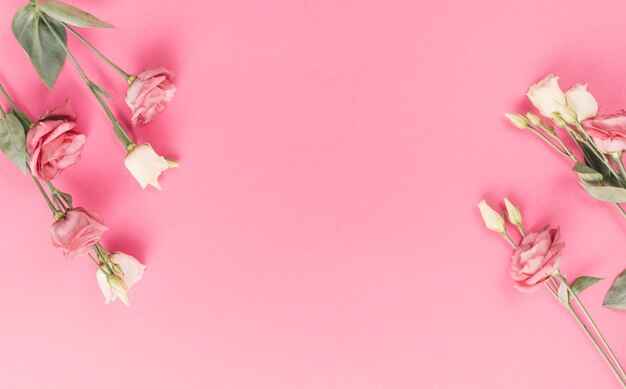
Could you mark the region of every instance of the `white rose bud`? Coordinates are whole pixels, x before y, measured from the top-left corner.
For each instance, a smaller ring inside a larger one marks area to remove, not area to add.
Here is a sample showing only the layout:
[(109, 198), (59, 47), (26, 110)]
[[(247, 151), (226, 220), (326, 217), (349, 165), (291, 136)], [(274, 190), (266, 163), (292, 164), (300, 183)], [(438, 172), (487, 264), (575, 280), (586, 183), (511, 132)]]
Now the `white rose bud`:
[(527, 119), (523, 116), (519, 114), (517, 114), (505, 113), (505, 117), (511, 121), (515, 126), (521, 129), (525, 129), (528, 128), (528, 123)]
[(506, 231), (505, 221), (501, 214), (496, 211), (487, 204), (485, 200), (482, 200), (478, 205), (479, 210), (487, 228), (491, 230), (499, 233), (503, 235)]
[(140, 144), (130, 149), (125, 159), (125, 166), (144, 189), (148, 184), (158, 189), (161, 189), (158, 179), (162, 172), (170, 168), (177, 168), (179, 163), (167, 159), (157, 154), (149, 144)]
[(551, 74), (536, 84), (532, 85), (529, 89), (527, 95), (531, 102), (540, 112), (543, 116), (551, 118), (554, 113), (560, 112), (559, 105), (566, 106), (566, 98), (558, 83), (558, 77)]
[(587, 92), (587, 85), (576, 84), (565, 93), (567, 105), (576, 112), (578, 120), (581, 122), (587, 119), (593, 118), (597, 115), (599, 107), (597, 102), (591, 93)]
[(126, 306), (130, 305), (128, 296), (128, 292), (133, 285), (143, 278), (145, 266), (131, 256), (120, 252), (115, 252), (108, 257), (114, 268), (121, 269), (120, 275), (114, 274), (106, 275), (103, 270), (99, 269), (96, 274), (98, 284), (105, 298), (105, 304), (109, 304), (118, 297)]
[(513, 225), (520, 226), (522, 225), (522, 218), (520, 210), (506, 198), (504, 200), (506, 206), (506, 210), (508, 219)]

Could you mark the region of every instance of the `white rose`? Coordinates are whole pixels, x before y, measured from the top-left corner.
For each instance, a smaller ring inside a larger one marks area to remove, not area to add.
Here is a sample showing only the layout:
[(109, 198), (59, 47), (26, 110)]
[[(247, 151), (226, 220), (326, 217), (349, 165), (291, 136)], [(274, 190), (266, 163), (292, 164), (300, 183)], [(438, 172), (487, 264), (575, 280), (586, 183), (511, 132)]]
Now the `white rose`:
[(169, 168), (174, 168), (179, 166), (176, 162), (170, 161), (156, 153), (149, 144), (137, 145), (129, 151), (125, 159), (125, 166), (140, 184), (143, 189), (148, 185), (161, 189), (158, 179), (161, 173)]
[(120, 265), (115, 267), (123, 272), (123, 274), (105, 274), (102, 270), (98, 269), (96, 275), (98, 284), (105, 298), (105, 305), (119, 297), (126, 306), (130, 305), (128, 297), (128, 290), (143, 277), (145, 266), (131, 256), (120, 252), (115, 252), (110, 255), (109, 260), (115, 264)]
[(579, 122), (595, 117), (597, 115), (599, 107), (597, 102), (591, 93), (587, 92), (587, 85), (576, 84), (565, 93), (567, 106), (571, 108), (576, 112)]
[(566, 105), (566, 98), (558, 83), (558, 77), (551, 74), (536, 84), (532, 85), (529, 89), (527, 95), (531, 102), (540, 112), (544, 116), (551, 118), (553, 113), (560, 113), (560, 107)]

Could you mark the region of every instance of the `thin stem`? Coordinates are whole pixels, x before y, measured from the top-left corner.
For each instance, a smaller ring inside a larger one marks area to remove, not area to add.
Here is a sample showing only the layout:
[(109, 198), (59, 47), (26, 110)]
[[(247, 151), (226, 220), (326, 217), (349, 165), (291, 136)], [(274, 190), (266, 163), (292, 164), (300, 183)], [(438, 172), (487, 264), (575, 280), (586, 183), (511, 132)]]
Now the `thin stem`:
[(110, 109), (101, 96), (99, 92), (94, 89), (93, 85), (95, 85), (87, 76), (65, 43), (48, 22), (44, 14), (41, 17), (44, 21), (54, 36), (57, 41), (62, 47), (79, 73), (81, 77), (104, 110), (114, 127), (114, 131), (119, 139), (127, 149), (133, 142), (128, 134), (119, 123)]
[(578, 305), (581, 309), (588, 322), (589, 322), (613, 360), (623, 377), (626, 377), (626, 374), (622, 366), (607, 342), (591, 316), (582, 302), (575, 291), (571, 287), (566, 280), (561, 274), (557, 272), (556, 276), (561, 282), (565, 284), (568, 291), (572, 294)]
[(517, 248), (517, 246), (511, 238), (506, 231), (505, 232), (501, 234), (513, 248)]
[(532, 132), (536, 134), (555, 150), (564, 156), (575, 160), (574, 156), (567, 153), (567, 152), (560, 148), (550, 140), (547, 136), (531, 126), (528, 127), (530, 128)]
[(98, 56), (113, 68), (117, 72), (125, 78), (128, 83), (132, 76), (127, 73), (105, 56), (91, 44), (82, 36), (75, 30), (71, 27), (65, 23), (63, 24), (69, 31)]
[(619, 203), (614, 203), (615, 206), (622, 216), (622, 217), (626, 218), (626, 212), (623, 208)]
[(0, 116), (4, 117), (6, 114), (6, 113), (3, 107), (0, 104)]
[[(622, 387), (626, 389), (626, 382), (622, 376), (618, 372), (615, 367), (611, 362), (606, 354), (592, 334), (582, 320), (576, 311), (572, 307), (568, 305), (564, 305), (572, 315), (588, 337), (605, 361), (609, 366), (611, 370), (619, 381)], [(557, 293), (546, 283), (546, 286), (550, 291), (555, 298), (560, 301)]]
[(31, 173), (31, 176), (36, 184), (39, 190), (53, 214), (54, 215), (55, 215), (60, 211), (55, 208), (50, 199), (48, 195), (45, 191), (38, 179), (33, 175)]
[(626, 180), (626, 170), (622, 161), (622, 153), (620, 152), (616, 154), (611, 154), (611, 156), (614, 162), (617, 167), (620, 174), (623, 180)]
[(65, 197), (62, 192), (53, 185), (51, 181), (46, 181), (46, 184), (52, 195), (52, 196), (56, 203), (60, 204), (64, 210), (72, 209), (72, 205)]

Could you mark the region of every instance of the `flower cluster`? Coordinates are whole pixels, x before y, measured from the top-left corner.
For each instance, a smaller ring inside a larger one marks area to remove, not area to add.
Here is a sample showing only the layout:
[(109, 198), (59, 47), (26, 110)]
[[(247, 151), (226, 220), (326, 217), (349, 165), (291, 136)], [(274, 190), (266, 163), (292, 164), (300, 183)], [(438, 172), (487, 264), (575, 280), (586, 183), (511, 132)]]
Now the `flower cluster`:
[[(598, 115), (599, 106), (595, 98), (587, 89), (587, 85), (577, 84), (565, 92), (559, 87), (559, 78), (553, 75), (547, 77), (529, 88), (527, 95), (530, 101), (544, 118), (544, 119), (529, 111), (526, 115), (508, 113), (504, 115), (518, 128), (528, 130), (537, 135), (551, 147), (574, 163), (573, 169), (578, 175), (581, 186), (593, 197), (601, 201), (613, 203), (626, 219), (626, 213), (620, 204), (626, 202), (626, 172), (622, 158), (623, 154), (626, 149), (626, 111), (622, 110), (615, 113)], [(546, 118), (552, 122), (554, 126), (545, 121)]]

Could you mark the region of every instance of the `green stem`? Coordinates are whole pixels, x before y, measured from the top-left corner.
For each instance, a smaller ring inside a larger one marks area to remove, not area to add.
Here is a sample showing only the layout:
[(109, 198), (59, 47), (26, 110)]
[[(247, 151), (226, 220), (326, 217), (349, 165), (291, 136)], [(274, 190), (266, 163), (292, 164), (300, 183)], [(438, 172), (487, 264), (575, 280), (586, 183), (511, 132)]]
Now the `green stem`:
[(566, 279), (559, 273), (557, 271), (556, 276), (560, 281), (562, 283), (564, 283), (569, 292), (572, 294), (575, 300), (582, 311), (584, 315), (587, 320), (591, 325), (593, 329), (597, 334), (600, 340), (611, 357), (614, 363), (617, 367), (622, 375), (622, 377), (626, 377), (624, 370), (608, 343), (595, 323), (593, 319), (580, 299), (577, 294), (568, 283)]
[(626, 218), (626, 212), (623, 208), (619, 203), (614, 203), (615, 206), (618, 210), (622, 216), (622, 217)]
[(617, 167), (620, 174), (623, 180), (626, 182), (626, 170), (622, 161), (622, 153), (620, 152), (616, 154), (611, 154), (611, 156), (614, 162)]
[(511, 238), (506, 231), (505, 232), (501, 234), (514, 249), (518, 248), (517, 247), (517, 246), (513, 240)]
[(55, 215), (60, 211), (55, 208), (50, 199), (48, 195), (45, 191), (38, 179), (33, 175), (31, 173), (31, 176), (36, 184), (39, 190), (53, 214), (53, 216), (57, 216)]
[(41, 19), (45, 22), (57, 41), (62, 47), (79, 73), (81, 77), (106, 113), (113, 125), (115, 133), (124, 146), (127, 148), (133, 143), (130, 137), (117, 120), (112, 112), (106, 103), (102, 98), (99, 92), (94, 89), (93, 85), (95, 85), (87, 76), (65, 43), (48, 22), (45, 15), (41, 15)]
[(574, 156), (569, 154), (565, 151), (552, 142), (549, 138), (539, 131), (530, 125), (528, 128), (532, 130), (531, 131), (537, 135), (555, 150), (564, 156), (569, 158), (572, 159), (576, 160)]
[[(619, 381), (622, 387), (626, 389), (626, 382), (622, 376), (618, 372), (614, 365), (613, 365), (604, 351), (600, 346), (597, 340), (593, 336), (576, 311), (569, 305), (564, 305), (572, 315), (588, 337), (598, 351), (601, 355), (604, 360), (609, 366), (611, 370)], [(551, 294), (560, 302), (557, 291), (555, 291), (546, 283), (546, 287), (550, 290)]]
[(62, 24), (76, 37), (91, 50), (99, 57), (103, 60), (109, 65), (117, 72), (125, 78), (128, 83), (132, 76), (130, 75), (118, 66), (105, 56), (91, 44), (82, 36), (75, 30), (71, 27), (65, 23)]

